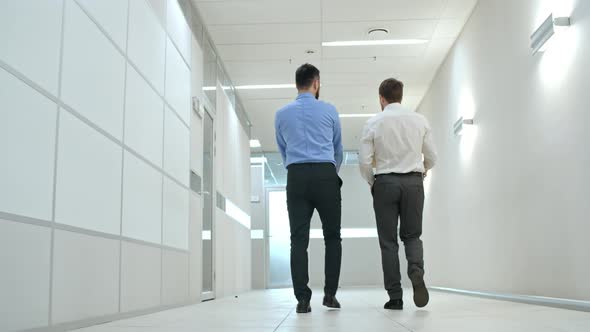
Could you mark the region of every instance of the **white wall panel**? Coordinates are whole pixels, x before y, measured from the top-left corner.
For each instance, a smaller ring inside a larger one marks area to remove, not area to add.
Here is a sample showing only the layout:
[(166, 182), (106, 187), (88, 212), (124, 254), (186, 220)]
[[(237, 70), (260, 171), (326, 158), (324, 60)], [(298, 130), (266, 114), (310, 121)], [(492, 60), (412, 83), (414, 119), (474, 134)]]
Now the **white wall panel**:
[(188, 186), (190, 177), (189, 170), (190, 156), (189, 158), (190, 149), (189, 145), (190, 143), (189, 130), (168, 107), (166, 110), (165, 114), (164, 153), (164, 170), (182, 183)]
[(127, 70), (126, 104), (125, 115), (125, 144), (132, 148), (144, 157), (156, 165), (162, 167), (162, 162), (164, 110), (164, 101), (154, 91), (132, 66), (128, 65)]
[(121, 311), (125, 312), (157, 307), (160, 303), (161, 269), (161, 249), (123, 241), (122, 246), (121, 279)]
[(76, 0), (100, 25), (117, 45), (120, 48), (125, 52), (126, 46), (127, 32), (128, 0)]
[(192, 92), (191, 96), (196, 96), (200, 98), (203, 94), (202, 87), (203, 89), (204, 62), (203, 64), (204, 58), (203, 52), (201, 47), (197, 41), (194, 36), (191, 39), (192, 48), (191, 55), (191, 73), (192, 81), (191, 79)]
[(73, 321), (116, 313), (118, 309), (119, 279), (119, 241), (57, 230), (55, 230), (54, 251), (52, 317), (54, 323)]
[(52, 211), (53, 183), (57, 106), (15, 77), (0, 69), (0, 120), (0, 151), (2, 151), (2, 160), (0, 167), (0, 211), (47, 220), (51, 220)]
[(165, 305), (186, 303), (189, 298), (189, 257), (187, 253), (185, 253), (164, 249), (163, 254), (162, 298), (162, 303)]
[(56, 202), (56, 222), (93, 230), (114, 234), (120, 234), (121, 173), (122, 154), (121, 148), (111, 141), (67, 112), (62, 110), (60, 117), (60, 126)]
[(192, 34), (184, 15), (177, 0), (167, 0), (167, 30), (170, 37), (187, 63), (191, 64), (191, 42)]
[(130, 153), (126, 151), (124, 163), (123, 200), (122, 235), (128, 237), (155, 243), (161, 243), (162, 225), (161, 217), (162, 207), (162, 174), (147, 164)]
[(58, 88), (59, 62), (61, 39), (63, 0), (21, 0), (17, 1), (0, 1), (0, 42), (2, 46), (0, 50), (0, 60), (4, 61), (47, 90), (57, 96)]
[(189, 211), (189, 191), (167, 178), (164, 178), (164, 186), (163, 225), (163, 244), (169, 246), (188, 250), (188, 233)]
[(162, 26), (165, 27), (166, 22), (167, 10), (166, 11), (167, 4), (167, 0), (147, 0), (147, 1), (150, 5), (153, 11), (156, 15)]
[(50, 229), (48, 228), (0, 220), (0, 264), (2, 271), (0, 279), (0, 330), (5, 331), (21, 330), (48, 325), (49, 299), (50, 247)]
[(166, 99), (168, 102), (180, 116), (186, 124), (190, 124), (191, 96), (191, 74), (190, 69), (186, 64), (177, 50), (168, 38), (168, 45), (166, 51)]
[(138, 66), (140, 70), (148, 79), (161, 95), (163, 95), (164, 89), (165, 49), (166, 41), (165, 32), (156, 15), (146, 0), (130, 0), (128, 51), (128, 55), (132, 62)]
[(115, 137), (122, 138), (123, 120), (125, 59), (76, 3), (69, 1), (66, 5), (62, 83), (62, 97), (65, 103), (72, 107), (78, 112)]

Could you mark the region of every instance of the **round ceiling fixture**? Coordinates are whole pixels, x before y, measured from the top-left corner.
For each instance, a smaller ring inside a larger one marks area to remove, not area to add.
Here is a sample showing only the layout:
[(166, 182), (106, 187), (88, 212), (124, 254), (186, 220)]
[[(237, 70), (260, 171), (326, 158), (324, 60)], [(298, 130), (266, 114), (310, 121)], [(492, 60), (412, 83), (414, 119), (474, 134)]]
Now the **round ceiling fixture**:
[(373, 38), (378, 38), (383, 37), (389, 34), (389, 30), (385, 28), (372, 28), (368, 30), (368, 35)]
[(315, 54), (316, 53), (315, 50), (309, 49), (304, 52), (307, 54)]

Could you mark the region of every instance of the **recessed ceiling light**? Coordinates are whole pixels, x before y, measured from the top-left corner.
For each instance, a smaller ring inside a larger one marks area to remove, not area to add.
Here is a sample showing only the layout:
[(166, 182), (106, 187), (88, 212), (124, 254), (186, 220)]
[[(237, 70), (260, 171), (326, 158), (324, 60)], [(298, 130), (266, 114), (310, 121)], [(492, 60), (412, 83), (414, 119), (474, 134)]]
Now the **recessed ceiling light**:
[(250, 140), (250, 148), (260, 148), (261, 146), (261, 144), (259, 140), (257, 139), (252, 139), (254, 140)]
[(389, 34), (389, 30), (385, 28), (373, 28), (368, 30), (368, 35), (373, 36), (383, 36)]
[(365, 114), (339, 114), (340, 118), (366, 118), (375, 116), (377, 114), (369, 114), (363, 113)]
[(373, 40), (351, 41), (340, 41), (322, 42), (322, 46), (327, 47), (357, 46), (371, 46), (394, 45), (408, 45), (423, 44), (428, 42), (428, 40), (422, 39), (392, 39), (390, 40)]

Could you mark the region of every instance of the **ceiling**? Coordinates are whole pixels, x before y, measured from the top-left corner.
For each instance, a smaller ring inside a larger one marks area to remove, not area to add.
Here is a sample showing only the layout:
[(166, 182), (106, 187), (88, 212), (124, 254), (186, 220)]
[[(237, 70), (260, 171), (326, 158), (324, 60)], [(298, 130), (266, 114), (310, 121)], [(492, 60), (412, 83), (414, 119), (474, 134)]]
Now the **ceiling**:
[[(333, 103), (341, 114), (352, 113), (376, 113), (380, 110), (377, 89), (382, 80), (391, 76), (402, 80), (405, 85), (404, 105), (414, 110), (423, 98), (437, 70), (455, 41), (478, 0), (221, 0), (193, 0), (198, 7), (234, 85), (293, 84), (296, 67), (306, 62), (316, 65), (321, 71), (321, 99)], [(292, 100), (297, 94), (296, 89), (277, 89), (273, 90), (240, 90), (239, 94), (253, 124), (252, 137), (260, 140), (264, 151), (277, 151), (274, 136), (274, 114), (281, 107)], [(413, 45), (336, 47), (321, 47), (321, 41), (367, 40), (369, 28), (382, 27), (391, 31), (384, 39), (427, 39), (428, 43)], [(342, 118), (343, 142), (345, 150), (358, 150), (358, 139), (367, 118)], [(314, 54), (307, 54), (306, 50), (314, 50)]]

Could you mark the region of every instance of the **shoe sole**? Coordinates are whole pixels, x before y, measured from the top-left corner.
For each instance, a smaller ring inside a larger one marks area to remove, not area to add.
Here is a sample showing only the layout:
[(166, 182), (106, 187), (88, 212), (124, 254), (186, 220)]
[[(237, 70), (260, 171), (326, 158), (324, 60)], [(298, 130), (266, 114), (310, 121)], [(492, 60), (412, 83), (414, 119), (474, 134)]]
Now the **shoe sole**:
[(296, 313), (300, 314), (311, 313), (312, 309), (310, 307), (309, 309), (304, 311), (296, 310)]
[(403, 310), (403, 307), (384, 307), (384, 309), (389, 310), (394, 310), (399, 311)]
[(325, 307), (333, 309), (341, 309), (341, 307), (339, 306), (333, 306), (325, 304), (323, 304)]
[(424, 283), (423, 282), (420, 286), (416, 286), (414, 289), (414, 297), (413, 297), (415, 305), (419, 308), (423, 308), (424, 307), (428, 304), (429, 300), (429, 293)]

